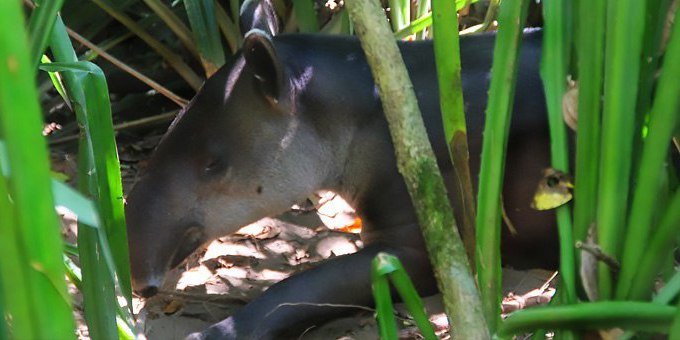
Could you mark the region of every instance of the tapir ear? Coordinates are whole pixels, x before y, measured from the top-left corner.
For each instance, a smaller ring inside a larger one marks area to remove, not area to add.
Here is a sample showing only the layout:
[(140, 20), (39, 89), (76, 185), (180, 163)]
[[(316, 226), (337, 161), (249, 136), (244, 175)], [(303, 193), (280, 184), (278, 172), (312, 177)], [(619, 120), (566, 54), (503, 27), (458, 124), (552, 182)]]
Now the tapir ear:
[(246, 0), (242, 5), (239, 18), (239, 21), (241, 32), (248, 32), (253, 29), (258, 29), (267, 33), (271, 36), (277, 35), (279, 32), (279, 23), (273, 6), (270, 0)]
[(272, 41), (271, 36), (260, 30), (256, 29), (248, 32), (244, 38), (243, 49), (243, 55), (249, 68), (254, 72), (255, 77), (258, 82), (263, 94), (275, 103), (278, 103), (282, 89), (283, 74), (283, 70)]

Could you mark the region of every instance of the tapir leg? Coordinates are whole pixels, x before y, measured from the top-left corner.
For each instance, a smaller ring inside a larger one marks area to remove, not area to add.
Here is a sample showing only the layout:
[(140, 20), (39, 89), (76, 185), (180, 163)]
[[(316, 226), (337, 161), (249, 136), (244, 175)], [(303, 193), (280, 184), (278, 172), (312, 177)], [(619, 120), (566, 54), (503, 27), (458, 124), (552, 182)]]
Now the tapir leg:
[(357, 311), (351, 307), (330, 307), (323, 304), (373, 306), (370, 275), (371, 260), (380, 252), (387, 252), (399, 257), (422, 296), (435, 293), (436, 289), (429, 261), (423, 249), (390, 246), (385, 244), (374, 243), (354, 254), (337, 257), (327, 261), (318, 266), (295, 275), (274, 285), (259, 297), (232, 316), (212, 326), (200, 334), (191, 335), (189, 339), (279, 339), (286, 334), (296, 337), (311, 325), (318, 324)]

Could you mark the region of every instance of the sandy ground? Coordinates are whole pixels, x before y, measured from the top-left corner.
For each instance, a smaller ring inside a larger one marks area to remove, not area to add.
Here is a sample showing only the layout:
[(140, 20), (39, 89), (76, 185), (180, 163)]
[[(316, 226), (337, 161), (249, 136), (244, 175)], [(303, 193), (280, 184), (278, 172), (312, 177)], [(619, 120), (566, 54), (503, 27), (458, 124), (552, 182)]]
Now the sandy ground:
[[(192, 255), (186, 264), (170, 273), (159, 295), (138, 305), (140, 320), (138, 331), (144, 333), (148, 339), (183, 339), (187, 334), (204, 329), (208, 326), (225, 318), (273, 284), (324, 259), (355, 252), (362, 246), (359, 235), (333, 230), (353, 222), (354, 214), (339, 203), (340, 207), (331, 202), (331, 207), (322, 208), (323, 223), (314, 213), (298, 215), (289, 214), (280, 219), (267, 218), (245, 228), (234, 235), (221, 238), (213, 242), (205, 249)], [(298, 339), (378, 339), (378, 332), (373, 313), (359, 310), (356, 316), (336, 320), (324, 325), (316, 325), (299, 335)], [(504, 270), (504, 289), (506, 295), (520, 296), (540, 287), (549, 279), (552, 273), (540, 270), (528, 271)], [(441, 338), (448, 338), (448, 328), (439, 295), (425, 298), (426, 308)], [(400, 337), (404, 339), (416, 339), (421, 337), (415, 328), (405, 320)], [(402, 305), (398, 306), (401, 315), (408, 316)], [(511, 302), (510, 308), (517, 302)]]

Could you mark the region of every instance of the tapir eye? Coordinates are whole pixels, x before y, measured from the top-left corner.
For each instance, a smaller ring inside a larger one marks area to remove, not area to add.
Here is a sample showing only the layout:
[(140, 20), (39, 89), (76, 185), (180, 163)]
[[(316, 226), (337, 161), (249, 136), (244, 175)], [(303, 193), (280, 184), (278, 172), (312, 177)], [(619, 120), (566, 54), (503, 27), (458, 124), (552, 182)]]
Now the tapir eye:
[(209, 162), (207, 166), (204, 168), (204, 172), (209, 175), (213, 175), (218, 174), (223, 172), (227, 169), (226, 168), (225, 162), (218, 158), (216, 158)]

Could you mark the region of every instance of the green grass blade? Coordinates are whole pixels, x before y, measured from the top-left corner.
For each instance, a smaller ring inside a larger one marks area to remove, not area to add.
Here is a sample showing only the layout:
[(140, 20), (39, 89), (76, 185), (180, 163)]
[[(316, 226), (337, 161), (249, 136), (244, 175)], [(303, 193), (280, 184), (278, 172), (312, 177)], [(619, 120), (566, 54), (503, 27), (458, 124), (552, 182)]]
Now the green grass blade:
[[(128, 255), (126, 229), (124, 225), (124, 217), (122, 205), (122, 191), (120, 181), (120, 172), (112, 127), (106, 132), (107, 122), (111, 120), (111, 109), (108, 103), (108, 92), (104, 79), (97, 80), (98, 76), (94, 75), (87, 80), (100, 89), (93, 96), (101, 96), (99, 100), (90, 100), (100, 107), (91, 107), (92, 112), (99, 114), (91, 119), (97, 120), (94, 125), (99, 126), (96, 131), (96, 143), (92, 145), (97, 149), (99, 160), (97, 165), (102, 173), (97, 175), (108, 179), (100, 181), (99, 185), (109, 185), (109, 189), (104, 189), (103, 196), (109, 203), (110, 215), (101, 217), (105, 225), (105, 229), (113, 247), (112, 251), (116, 264), (118, 278), (122, 293), (130, 302), (132, 298), (132, 289), (130, 283), (130, 269)], [(57, 60), (71, 63), (77, 61), (76, 57), (62, 21), (58, 18), (50, 44), (52, 52)], [(85, 93), (75, 74), (71, 72), (63, 72), (62, 75), (66, 81), (69, 90), (75, 102), (86, 103)], [(82, 113), (77, 112), (76, 118), (82, 127), (88, 124)], [(100, 214), (104, 215), (109, 213), (100, 210)], [(87, 132), (92, 135), (92, 130)], [(109, 114), (101, 114), (106, 111)], [(115, 207), (118, 203), (121, 207)], [(107, 173), (117, 171), (118, 173)], [(75, 109), (82, 109), (82, 106)]]
[(408, 20), (406, 15), (407, 11), (410, 13), (410, 5), (408, 1), (400, 0), (388, 0), (389, 7), (390, 11), (390, 20), (392, 27), (393, 31), (398, 31), (409, 25), (410, 20), (410, 14)]
[[(0, 316), (5, 316), (5, 313), (4, 308), (5, 302), (3, 298), (3, 294), (4, 290), (2, 282), (3, 282), (2, 276), (0, 271)], [(4, 321), (0, 321), (0, 340), (5, 340), (9, 338), (9, 334), (6, 323)]]
[(29, 287), (29, 264), (25, 261), (23, 252), (20, 246), (20, 235), (21, 231), (17, 224), (13, 205), (10, 203), (6, 179), (0, 175), (0, 217), (0, 247), (2, 247), (4, 256), (0, 262), (0, 278), (4, 277), (11, 278), (11, 286), (5, 284), (0, 287), (0, 291), (4, 312), (0, 314), (3, 318), (0, 323), (4, 327), (6, 320), (4, 319), (5, 313), (12, 316), (12, 333), (15, 338), (37, 338), (34, 328), (32, 314), (33, 307), (29, 289), (18, 289), (14, 287)]
[(530, 308), (518, 311), (507, 317), (499, 331), (499, 335), (504, 336), (531, 332), (537, 329), (599, 329), (620, 328), (630, 330), (657, 332), (667, 332), (670, 325), (676, 313), (676, 308), (652, 303), (636, 302), (618, 302), (607, 301), (603, 302), (583, 303), (580, 304)]
[[(60, 95), (64, 101), (70, 105), (70, 103), (67, 95), (60, 78), (58, 74), (54, 72), (48, 72), (48, 74), (51, 80), (54, 87)], [(43, 63), (49, 63), (52, 61), (45, 55), (44, 54), (41, 58), (40, 62)]]
[[(599, 176), (598, 209), (597, 213), (598, 243), (604, 253), (617, 259), (619, 258), (623, 239), (629, 192), (634, 129), (636, 103), (645, 9), (644, 2), (636, 0), (623, 0), (608, 3), (606, 60), (605, 65), (603, 121), (602, 119), (601, 165)], [(607, 265), (600, 263), (598, 273), (599, 297), (605, 300), (612, 297), (613, 281), (611, 270)]]
[(99, 228), (100, 224), (99, 215), (92, 201), (86, 198), (76, 191), (58, 180), (52, 179), (52, 190), (54, 195), (55, 205), (66, 207), (78, 216), (78, 221), (94, 227)]
[(603, 80), (606, 0), (580, 0), (578, 4), (577, 47), (578, 54), (577, 59), (579, 72), (578, 127), (576, 138), (576, 143), (574, 203), (574, 240), (585, 241), (590, 226), (596, 221), (597, 203), (600, 143), (601, 103)]
[(403, 39), (411, 35), (419, 32), (424, 30), (432, 25), (432, 13), (428, 13), (424, 15), (413, 21), (407, 26), (401, 29), (395, 31), (395, 38), (399, 39)]
[[(417, 18), (419, 18), (425, 15), (430, 11), (431, 5), (431, 0), (421, 0), (417, 2), (416, 7), (416, 14)], [(461, 2), (457, 0), (456, 4), (456, 6), (458, 2)]]
[(450, 157), (454, 167), (456, 185), (459, 189), (459, 197), (454, 206), (459, 206), (457, 219), (470, 264), (474, 264), (475, 232), (475, 201), (469, 165), (469, 155), (461, 76), (460, 47), (458, 32), (458, 23), (455, 3), (445, 0), (432, 0), (433, 17), (434, 49), (439, 90), (441, 111), (445, 137)]
[(313, 33), (319, 31), (319, 27), (316, 16), (316, 13), (314, 9), (312, 0), (293, 0), (293, 9), (299, 28), (300, 32), (305, 33)]
[[(67, 208), (77, 215), (79, 221), (98, 228), (100, 224), (98, 213), (93, 203), (78, 192), (59, 180), (52, 178), (51, 185), (55, 207), (62, 206)], [(0, 139), (0, 174), (5, 177), (10, 177), (11, 174), (7, 157), (7, 151), (5, 142)]]
[(79, 257), (83, 282), (80, 290), (83, 295), (84, 310), (90, 336), (94, 339), (114, 339), (118, 337), (115, 309), (117, 305), (114, 282), (107, 266), (103, 265), (104, 261), (99, 243), (99, 236), (96, 229), (90, 228), (79, 223), (78, 232), (78, 249), (81, 256)]
[(381, 254), (378, 254), (373, 260), (371, 270), (373, 296), (376, 304), (376, 315), (381, 339), (397, 339), (397, 325), (395, 319), (388, 277), (386, 274), (390, 271), (385, 267), (389, 264), (381, 263), (380, 258)]
[(434, 332), (432, 325), (429, 320), (423, 303), (406, 271), (398, 258), (387, 253), (378, 253), (373, 261), (373, 272), (375, 272), (374, 278), (377, 276), (389, 278), (418, 327), (426, 340), (436, 340), (437, 338)]
[[(108, 90), (103, 72), (95, 64), (88, 62), (72, 62), (70, 63), (53, 63), (41, 66), (45, 69), (55, 71), (71, 71), (82, 72), (81, 85), (84, 90), (85, 102), (75, 105), (84, 109), (82, 114), (84, 122), (81, 126), (85, 131), (85, 136), (91, 145), (92, 154), (96, 156), (93, 160), (94, 172), (90, 167), (86, 167), (85, 177), (92, 177), (94, 190), (88, 189), (97, 203), (108, 242), (111, 246), (112, 253), (122, 289), (129, 289), (130, 278), (127, 236), (125, 225), (120, 167), (115, 143)], [(128, 282), (127, 286), (123, 286), (124, 282)]]
[(229, 0), (229, 4), (231, 13), (233, 18), (232, 17), (234, 23), (237, 34), (239, 38), (244, 36), (246, 32), (240, 32), (240, 0)]
[(669, 333), (669, 339), (679, 339), (680, 337), (680, 308), (677, 308), (677, 311), (670, 328)]
[[(101, 176), (110, 180), (117, 175), (107, 173), (115, 163), (110, 151), (101, 150), (112, 147), (115, 153), (115, 146), (107, 145), (107, 132), (100, 133), (99, 129), (92, 131), (89, 119), (103, 121), (94, 125), (104, 125), (111, 120), (110, 108), (106, 107), (108, 102), (108, 91), (91, 76), (83, 76), (92, 69), (88, 63), (78, 62), (62, 21), (58, 17), (50, 44), (51, 48), (56, 60), (69, 64), (82, 71), (76, 72), (71, 71), (61, 72), (67, 91), (74, 102), (73, 106), (80, 126), (86, 128), (79, 146), (81, 156), (79, 164), (79, 171), (82, 185), (89, 185)], [(85, 279), (82, 289), (85, 299), (93, 302), (86, 302), (86, 319), (90, 322), (99, 322), (94, 327), (108, 336), (119, 336), (111, 333), (116, 326), (116, 310), (118, 306), (115, 300), (115, 292), (112, 288), (114, 267), (118, 272), (118, 281), (123, 294), (131, 305), (131, 293), (126, 241), (114, 251), (117, 255), (112, 256), (103, 229), (98, 229), (99, 233), (90, 232), (90, 227), (78, 224), (83, 236), (79, 240), (81, 263), (85, 266), (90, 265), (89, 269), (83, 268)], [(102, 216), (103, 224), (115, 219), (115, 206), (112, 214), (103, 212), (108, 204), (115, 205), (116, 199), (120, 205), (121, 196), (116, 195), (116, 181), (103, 180), (96, 184), (102, 187), (108, 185), (109, 189), (93, 187), (86, 192), (96, 191)], [(119, 225), (118, 229), (113, 229), (109, 237), (121, 239), (126, 231), (124, 225)], [(48, 70), (54, 70), (65, 65), (53, 64), (41, 66)], [(98, 159), (92, 162), (95, 145), (98, 149)], [(84, 110), (90, 108), (94, 117), (89, 117)], [(123, 263), (114, 266), (111, 257)], [(112, 141), (112, 131), (108, 131), (108, 140)], [(101, 163), (108, 163), (108, 166), (101, 167)], [(107, 233), (110, 229), (110, 223), (106, 228)], [(102, 103), (96, 103), (99, 96)], [(85, 88), (92, 93), (86, 94)], [(86, 256), (88, 260), (82, 261)]]
[(170, 29), (174, 33), (189, 52), (193, 54), (196, 58), (200, 57), (196, 44), (192, 38), (192, 34), (188, 27), (184, 23), (169, 7), (159, 0), (144, 0), (144, 2)]
[(241, 46), (241, 37), (238, 26), (230, 19), (225, 10), (219, 2), (215, 2), (216, 16), (217, 22), (220, 29), (229, 47), (232, 54), (236, 53), (237, 49)]
[[(62, 244), (50, 188), (48, 156), (45, 142), (40, 132), (42, 121), (34, 79), (33, 62), (30, 58), (20, 1), (0, 1), (0, 136), (5, 139), (12, 176), (8, 183), (8, 190), (14, 204), (15, 222), (12, 227), (4, 225), (2, 231), (13, 229), (14, 235), (13, 240), (24, 264), (21, 269), (24, 273), (25, 285), (14, 287), (29, 294), (30, 301), (26, 301), (30, 309), (30, 324), (14, 319), (13, 324), (21, 323), (26, 327), (32, 327), (31, 335), (36, 338), (73, 338), (73, 319), (64, 281), (64, 273), (61, 261)], [(15, 317), (26, 317), (22, 314)]]
[(499, 19), (499, 29), (495, 44), (488, 103), (487, 107), (480, 169), (478, 200), (478, 212), (476, 220), (477, 239), (476, 254), (478, 284), (482, 298), (485, 318), (493, 334), (496, 330), (500, 316), (501, 288), (500, 236), (501, 232), (501, 197), (506, 150), (514, 95), (516, 70), (518, 63), (518, 54), (522, 37), (522, 29), (520, 25), (527, 14), (528, 1), (506, 1), (501, 4)]
[(204, 69), (208, 77), (219, 69), (225, 62), (224, 51), (222, 47), (220, 34), (217, 25), (214, 0), (184, 0), (186, 10), (196, 43), (197, 43)]
[(490, 0), (488, 8), (483, 22), (479, 29), (478, 28), (477, 32), (482, 32), (488, 30), (492, 23), (496, 18), (498, 11), (500, 3), (500, 0)]
[[(650, 118), (648, 133), (643, 145), (642, 156), (636, 182), (627, 233), (623, 250), (622, 265), (617, 288), (617, 298), (624, 298), (627, 294), (633, 280), (638, 276), (639, 263), (644, 253), (657, 250), (647, 247), (647, 241), (653, 233), (653, 217), (663, 185), (661, 173), (665, 170), (667, 157), (673, 135), (679, 124), (680, 108), (680, 82), (680, 62), (680, 24), (675, 24), (673, 29), (662, 67)], [(676, 14), (676, 20), (680, 19), (680, 15)]]
[(649, 298), (651, 294), (655, 279), (661, 267), (667, 258), (672, 255), (672, 250), (678, 237), (680, 236), (680, 203), (680, 189), (678, 189), (673, 196), (659, 224), (641, 260), (627, 296), (630, 299), (636, 300)]
[[(544, 86), (548, 113), (551, 141), (551, 159), (552, 167), (566, 173), (570, 172), (567, 134), (562, 114), (562, 101), (566, 90), (567, 70), (569, 65), (571, 38), (568, 31), (570, 7), (571, 2), (560, 0), (553, 0), (543, 4), (545, 23), (543, 35), (541, 67), (540, 71)], [(560, 288), (567, 303), (576, 303), (576, 283), (575, 256), (570, 206), (564, 205), (556, 209), (556, 213), (560, 245), (560, 272), (562, 284)]]
[[(638, 98), (636, 107), (635, 126), (635, 130), (633, 146), (633, 163), (639, 166), (641, 157), (643, 140), (645, 135), (646, 124), (648, 120), (657, 80), (659, 75), (657, 73), (661, 56), (664, 51), (664, 47), (662, 43), (670, 31), (670, 26), (668, 26), (669, 16), (675, 13), (669, 9), (673, 0), (648, 0), (644, 2), (646, 9), (642, 51), (639, 75)], [(635, 166), (631, 169), (633, 178), (637, 176), (638, 166)]]
[(35, 1), (37, 6), (33, 11), (29, 19), (28, 30), (30, 41), (30, 56), (34, 66), (35, 67), (40, 60), (46, 47), (57, 13), (62, 7), (64, 0), (42, 0), (40, 1)]
[(656, 303), (664, 304), (668, 304), (675, 298), (680, 294), (680, 271), (676, 271), (674, 275), (665, 284), (659, 291), (653, 300)]
[[(117, 306), (115, 295), (113, 267), (107, 266), (103, 254), (110, 250), (100, 248), (100, 235), (97, 231), (85, 225), (81, 221), (78, 225), (78, 249), (83, 281), (78, 287), (83, 295), (84, 312), (90, 334), (95, 338), (106, 339), (117, 338), (116, 319), (115, 310)], [(78, 173), (80, 178), (79, 185), (82, 191), (93, 197), (98, 197), (96, 184), (91, 173), (97, 171), (93, 161), (92, 149), (87, 137), (83, 135), (80, 142)], [(82, 76), (67, 77), (75, 82), (71, 83), (67, 80), (66, 85), (72, 93), (80, 90), (81, 94), (73, 97), (84, 99)], [(82, 116), (85, 105), (83, 102), (74, 102), (73, 105), (76, 109), (78, 116)], [(55, 71), (63, 71), (56, 62), (45, 66)], [(66, 75), (72, 72), (61, 72)]]

